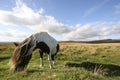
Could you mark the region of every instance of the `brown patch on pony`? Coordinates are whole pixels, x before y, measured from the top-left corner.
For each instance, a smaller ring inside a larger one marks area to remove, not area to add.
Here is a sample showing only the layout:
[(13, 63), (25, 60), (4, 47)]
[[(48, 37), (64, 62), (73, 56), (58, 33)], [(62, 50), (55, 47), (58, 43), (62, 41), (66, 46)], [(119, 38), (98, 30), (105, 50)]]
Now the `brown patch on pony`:
[(25, 70), (32, 56), (32, 54), (22, 57), (20, 63), (16, 65), (15, 69), (13, 70), (16, 71), (21, 71)]
[(18, 45), (15, 49), (13, 53), (12, 57), (10, 61), (11, 67), (12, 70), (13, 68), (13, 71), (20, 71), (24, 70), (29, 62), (29, 61), (31, 58), (32, 54), (27, 55), (28, 51), (31, 47), (30, 43), (31, 42), (27, 43), (27, 40), (23, 41), (23, 42), (18, 44)]

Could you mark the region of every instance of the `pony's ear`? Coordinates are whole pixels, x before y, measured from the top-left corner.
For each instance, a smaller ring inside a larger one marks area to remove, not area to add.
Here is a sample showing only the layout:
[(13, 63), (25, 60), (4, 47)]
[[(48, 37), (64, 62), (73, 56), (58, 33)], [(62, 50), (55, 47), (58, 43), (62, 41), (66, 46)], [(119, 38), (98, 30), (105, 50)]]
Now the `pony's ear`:
[(15, 42), (13, 43), (15, 44), (13, 45), (18, 46), (19, 43)]

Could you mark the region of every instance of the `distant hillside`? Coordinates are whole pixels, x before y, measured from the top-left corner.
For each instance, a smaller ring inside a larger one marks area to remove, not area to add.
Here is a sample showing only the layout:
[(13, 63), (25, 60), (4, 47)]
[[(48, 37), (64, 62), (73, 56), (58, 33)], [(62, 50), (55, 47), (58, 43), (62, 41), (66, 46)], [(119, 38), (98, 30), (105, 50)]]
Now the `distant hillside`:
[[(68, 44), (69, 42), (76, 43), (120, 43), (120, 39), (105, 39), (103, 40), (99, 40), (87, 41), (58, 41), (61, 43), (62, 42), (63, 43), (67, 42)], [(1, 45), (3, 44), (4, 45), (7, 44), (5, 45), (9, 44), (13, 44), (13, 42), (0, 42), (0, 46)]]
[(120, 40), (115, 39), (117, 40), (113, 39), (106, 39), (105, 40), (101, 40), (89, 41), (86, 42), (90, 43), (120, 43)]
[(0, 46), (1, 45), (13, 44), (13, 42), (0, 42)]
[(120, 43), (120, 39), (105, 39), (103, 40), (99, 40), (87, 41), (59, 41), (62, 42), (74, 42), (87, 43)]

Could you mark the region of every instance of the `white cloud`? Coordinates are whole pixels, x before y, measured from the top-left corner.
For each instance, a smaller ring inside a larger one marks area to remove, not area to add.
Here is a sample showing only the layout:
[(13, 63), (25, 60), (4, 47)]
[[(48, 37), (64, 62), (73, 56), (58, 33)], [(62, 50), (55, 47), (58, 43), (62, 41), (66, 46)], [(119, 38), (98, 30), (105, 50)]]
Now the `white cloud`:
[(84, 17), (86, 17), (98, 10), (106, 4), (109, 0), (104, 0), (104, 1), (100, 3), (97, 5), (95, 5), (87, 10), (83, 16)]
[(116, 14), (120, 14), (120, 3), (116, 5), (115, 4), (116, 11), (115, 12)]
[(44, 12), (44, 9), (42, 7), (38, 12), (41, 14), (45, 13)]
[(39, 31), (44, 30), (44, 31), (46, 30), (51, 33), (55, 33), (59, 34), (61, 33), (65, 33), (69, 31), (69, 29), (66, 25), (61, 23), (54, 19), (54, 17), (45, 15), (43, 16), (42, 14), (44, 11), (43, 7), (42, 9), (41, 7), (40, 11), (36, 12), (30, 8), (28, 7), (23, 3), (19, 0), (16, 1), (16, 5), (13, 9), (13, 11), (9, 12), (11, 11), (6, 11), (0, 10), (0, 19), (1, 17), (0, 22), (2, 24), (17, 25), (22, 25), (26, 26), (30, 28), (38, 31), (39, 29)]
[(23, 38), (28, 38), (26, 37), (30, 36), (30, 33), (25, 32), (17, 30), (13, 29), (15, 30), (11, 29), (8, 29), (5, 31), (0, 30), (0, 36), (1, 34), (0, 38), (1, 40), (0, 41), (4, 42), (5, 41), (9, 41), (7, 42), (12, 41), (20, 41), (25, 39)]

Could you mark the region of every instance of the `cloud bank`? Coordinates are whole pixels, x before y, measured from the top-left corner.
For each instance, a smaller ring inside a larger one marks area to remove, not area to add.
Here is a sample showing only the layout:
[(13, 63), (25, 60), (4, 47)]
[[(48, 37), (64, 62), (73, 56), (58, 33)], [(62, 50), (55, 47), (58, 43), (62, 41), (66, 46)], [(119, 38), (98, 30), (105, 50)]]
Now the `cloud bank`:
[(91, 23), (83, 25), (79, 25), (74, 27), (76, 29), (72, 31), (68, 33), (66, 33), (64, 34), (64, 38), (67, 40), (93, 40), (104, 39), (111, 35), (120, 34), (120, 22), (93, 22), (95, 23)]
[[(16, 6), (10, 11), (0, 10), (0, 24), (5, 25), (12, 25), (18, 27), (23, 26), (27, 27), (32, 30), (37, 31), (46, 31), (53, 34), (62, 35), (63, 39), (60, 40), (90, 40), (99, 39), (103, 39), (111, 35), (120, 34), (120, 22), (95, 22), (82, 25), (84, 24), (69, 25), (59, 22), (52, 16), (44, 15), (44, 10), (42, 7), (39, 11), (35, 11), (27, 6), (27, 5), (19, 0), (16, 0)], [(18, 30), (10, 30), (8, 31), (0, 31), (0, 35), (6, 37), (6, 38), (10, 36), (13, 37), (19, 38), (23, 38), (30, 34), (29, 33), (20, 31)]]
[(67, 25), (61, 23), (56, 20), (55, 19), (54, 17), (45, 15), (43, 16), (42, 14), (44, 10), (42, 7), (39, 11), (36, 12), (30, 8), (26, 6), (27, 5), (23, 3), (19, 0), (17, 0), (16, 3), (16, 5), (13, 9), (13, 11), (6, 11), (0, 10), (0, 19), (1, 17), (0, 22), (1, 24), (10, 25), (20, 25), (18, 26), (22, 25), (30, 28), (35, 30), (42, 31), (44, 30), (49, 32), (52, 33), (57, 33), (57, 34), (69, 32), (69, 30), (68, 26), (65, 26)]

